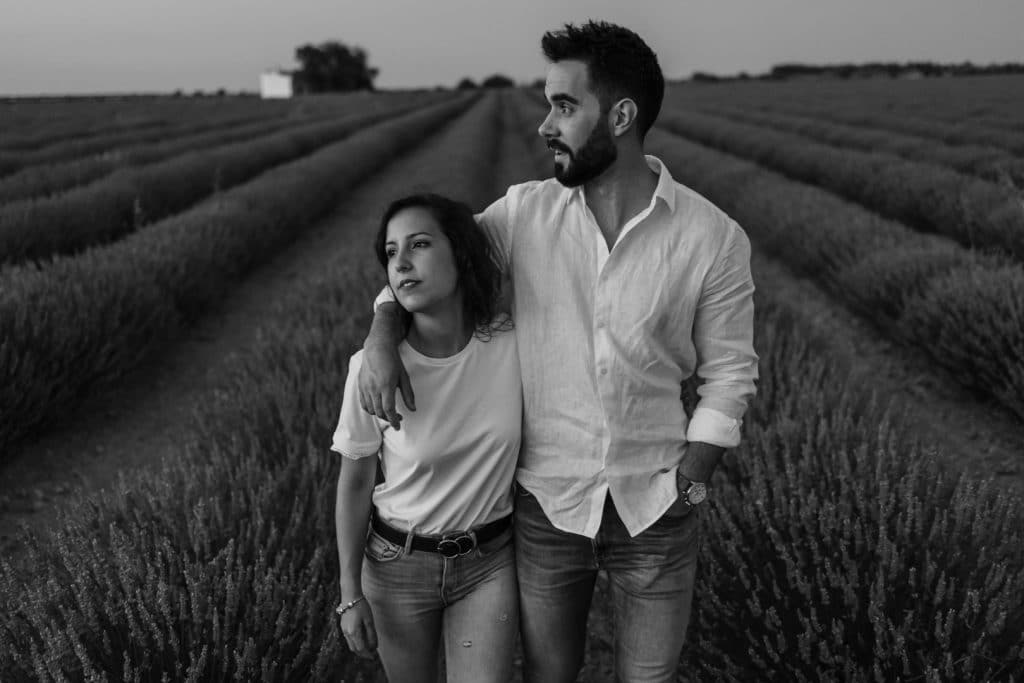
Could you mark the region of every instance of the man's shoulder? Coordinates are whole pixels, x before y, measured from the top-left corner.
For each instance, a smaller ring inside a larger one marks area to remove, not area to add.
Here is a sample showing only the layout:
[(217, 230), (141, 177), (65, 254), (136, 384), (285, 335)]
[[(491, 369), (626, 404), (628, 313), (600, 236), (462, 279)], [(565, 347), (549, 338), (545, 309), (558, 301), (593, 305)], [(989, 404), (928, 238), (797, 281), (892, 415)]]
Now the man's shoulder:
[(724, 241), (735, 238), (737, 233), (743, 234), (743, 230), (733, 218), (708, 198), (689, 187), (673, 179), (672, 185), (675, 203), (674, 215), (685, 229), (696, 232), (715, 241)]
[(543, 180), (533, 180), (510, 186), (506, 193), (506, 200), (513, 205), (519, 205), (527, 203), (550, 201), (563, 197), (568, 190), (555, 179), (551, 178)]
[(703, 218), (715, 221), (729, 222), (733, 221), (726, 212), (709, 199), (692, 188), (673, 179), (672, 185), (675, 197), (677, 211), (682, 215), (690, 214), (697, 218)]

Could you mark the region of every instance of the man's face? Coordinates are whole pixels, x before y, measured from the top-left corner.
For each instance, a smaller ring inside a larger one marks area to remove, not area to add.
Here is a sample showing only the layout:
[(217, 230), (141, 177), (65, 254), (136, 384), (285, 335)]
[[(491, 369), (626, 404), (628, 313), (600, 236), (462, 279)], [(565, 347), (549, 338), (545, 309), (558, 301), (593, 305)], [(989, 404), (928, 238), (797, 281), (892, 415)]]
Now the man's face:
[(579, 186), (599, 176), (613, 164), (617, 157), (617, 148), (596, 94), (590, 89), (588, 70), (584, 62), (576, 60), (565, 60), (553, 64), (548, 71), (544, 94), (550, 105), (550, 111), (538, 130), (554, 153), (554, 172), (557, 179), (567, 187)]

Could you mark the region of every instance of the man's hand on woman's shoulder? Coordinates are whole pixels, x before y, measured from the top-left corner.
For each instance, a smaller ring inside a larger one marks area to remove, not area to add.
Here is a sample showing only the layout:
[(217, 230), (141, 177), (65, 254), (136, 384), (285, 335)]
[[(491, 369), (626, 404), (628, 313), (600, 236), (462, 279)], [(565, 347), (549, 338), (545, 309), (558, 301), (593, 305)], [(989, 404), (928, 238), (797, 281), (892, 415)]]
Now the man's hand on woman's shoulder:
[(415, 410), (415, 398), (409, 377), (401, 361), (397, 346), (384, 343), (367, 344), (363, 351), (363, 358), (358, 377), (358, 383), (360, 402), (363, 410), (389, 422), (393, 429), (399, 430), (402, 417), (396, 407), (396, 390), (401, 392), (403, 400), (410, 410)]
[(394, 301), (381, 303), (377, 306), (371, 327), (363, 346), (363, 358), (358, 377), (358, 388), (361, 405), (364, 411), (387, 421), (396, 430), (400, 429), (401, 416), (396, 410), (396, 390), (400, 390), (404, 402), (409, 409), (415, 411), (415, 399), (411, 382), (398, 352), (398, 347), (405, 334), (408, 314)]

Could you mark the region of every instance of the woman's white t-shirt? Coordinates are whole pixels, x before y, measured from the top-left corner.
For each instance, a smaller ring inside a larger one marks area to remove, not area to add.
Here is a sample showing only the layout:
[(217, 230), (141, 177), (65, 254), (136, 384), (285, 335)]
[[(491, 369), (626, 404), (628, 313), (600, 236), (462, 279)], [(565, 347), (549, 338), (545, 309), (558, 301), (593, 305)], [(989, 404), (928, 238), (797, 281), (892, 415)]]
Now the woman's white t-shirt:
[(339, 422), (333, 438), (332, 449), (353, 460), (379, 454), (385, 479), (373, 491), (373, 501), (380, 517), (392, 526), (424, 535), (469, 529), (512, 513), (512, 484), (521, 441), (522, 395), (520, 368), (514, 330), (494, 332), (488, 342), (473, 336), (463, 350), (448, 358), (431, 358), (416, 351), (404, 340), (398, 349), (415, 391), (417, 411), (410, 411), (397, 393), (396, 404), (403, 419), (397, 432), (388, 423), (361, 410), (356, 381), (364, 354), (361, 350), (351, 357)]

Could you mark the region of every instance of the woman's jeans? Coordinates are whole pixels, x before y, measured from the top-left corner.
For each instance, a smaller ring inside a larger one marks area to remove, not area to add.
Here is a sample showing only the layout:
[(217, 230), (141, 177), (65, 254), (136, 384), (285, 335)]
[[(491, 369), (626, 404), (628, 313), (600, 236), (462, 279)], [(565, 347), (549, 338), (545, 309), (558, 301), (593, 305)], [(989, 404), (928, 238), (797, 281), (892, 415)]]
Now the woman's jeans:
[(598, 570), (606, 570), (614, 624), (614, 652), (617, 681), (628, 683), (674, 681), (689, 619), (697, 559), (698, 515), (680, 501), (673, 505), (657, 522), (634, 538), (629, 536), (609, 496), (606, 500), (601, 524), (595, 539), (559, 530), (551, 525), (535, 497), (518, 486), (515, 507), (516, 547), (524, 656), (524, 680), (528, 683), (570, 683), (575, 681), (583, 662), (587, 618)]
[(437, 553), (411, 550), (387, 541), (371, 531), (367, 541), (362, 573), (362, 586), (373, 616), (378, 639), (378, 652), (390, 683), (436, 683), (440, 650), (443, 641), (447, 681), (470, 683), (505, 683), (510, 680), (518, 625), (518, 596), (511, 528), (499, 536), (482, 544), (465, 556), (448, 559)]

